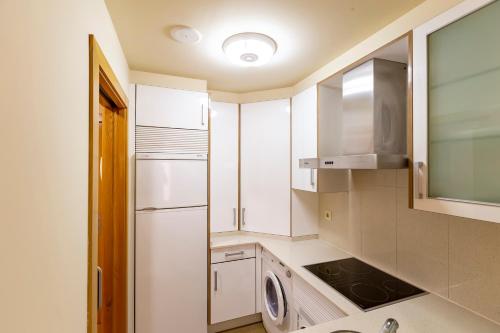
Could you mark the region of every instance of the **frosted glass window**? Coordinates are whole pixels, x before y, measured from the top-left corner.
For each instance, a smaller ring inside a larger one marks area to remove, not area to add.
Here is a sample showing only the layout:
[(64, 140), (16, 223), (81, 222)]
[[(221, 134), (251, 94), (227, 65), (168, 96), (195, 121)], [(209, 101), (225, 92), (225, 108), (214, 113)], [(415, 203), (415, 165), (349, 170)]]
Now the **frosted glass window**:
[(498, 0), (433, 33), (428, 36), (428, 113), (429, 118), (428, 156), (429, 170), (428, 197), (441, 198), (499, 204), (500, 200), (500, 2)]

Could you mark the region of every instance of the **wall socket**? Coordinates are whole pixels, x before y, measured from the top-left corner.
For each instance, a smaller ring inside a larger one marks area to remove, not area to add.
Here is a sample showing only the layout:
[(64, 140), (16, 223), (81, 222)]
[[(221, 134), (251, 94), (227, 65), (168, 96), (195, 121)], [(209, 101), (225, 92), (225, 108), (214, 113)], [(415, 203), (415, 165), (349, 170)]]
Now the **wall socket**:
[(323, 214), (324, 220), (329, 221), (331, 222), (332, 220), (332, 211), (330, 210), (325, 210)]

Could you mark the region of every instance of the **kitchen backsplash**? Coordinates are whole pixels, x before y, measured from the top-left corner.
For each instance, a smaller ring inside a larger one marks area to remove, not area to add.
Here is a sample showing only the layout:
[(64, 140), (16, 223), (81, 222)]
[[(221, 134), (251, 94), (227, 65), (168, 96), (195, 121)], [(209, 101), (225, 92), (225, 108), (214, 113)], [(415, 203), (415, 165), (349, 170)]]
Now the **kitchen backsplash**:
[[(351, 171), (351, 190), (347, 193), (320, 194), (320, 237), (380, 268), (404, 279), (420, 287), (448, 298), (452, 301), (495, 321), (500, 324), (500, 224), (486, 222), (408, 209), (408, 170), (385, 170), (361, 171)], [(333, 222), (322, 219), (324, 210), (333, 210)]]

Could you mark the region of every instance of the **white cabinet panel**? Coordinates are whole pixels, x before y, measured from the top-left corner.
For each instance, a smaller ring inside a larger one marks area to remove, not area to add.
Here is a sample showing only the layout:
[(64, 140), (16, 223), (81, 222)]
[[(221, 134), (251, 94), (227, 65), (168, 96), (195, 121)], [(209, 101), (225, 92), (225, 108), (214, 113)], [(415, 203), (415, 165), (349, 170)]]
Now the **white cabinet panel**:
[(341, 141), (342, 93), (341, 89), (322, 85), (318, 87), (315, 85), (292, 97), (292, 189), (313, 192), (343, 192), (348, 190), (348, 170), (325, 170), (303, 169), (299, 168), (299, 159), (304, 158), (314, 158), (341, 155)]
[(246, 245), (234, 246), (223, 248), (213, 249), (211, 252), (211, 262), (212, 264), (224, 262), (244, 259), (251, 258), (255, 258), (256, 256), (255, 244), (244, 244)]
[(238, 154), (239, 108), (238, 104), (213, 102), (211, 104), (211, 124), (210, 161), (211, 165), (210, 172), (210, 207), (211, 232), (224, 232), (238, 230)]
[(206, 232), (207, 208), (176, 209), (153, 212), (137, 212), (136, 217), (136, 268), (135, 272), (136, 328), (136, 333), (155, 333), (176, 332), (207, 333), (207, 236)]
[(208, 94), (203, 92), (197, 92), (150, 86), (137, 85), (136, 110), (136, 124), (142, 126), (170, 127), (175, 128), (200, 129), (208, 130)]
[(255, 302), (255, 258), (220, 263), (211, 265), (211, 320), (212, 324), (238, 318), (256, 313)]
[(290, 99), (277, 100), (241, 105), (241, 215), (242, 230), (248, 231), (290, 236)]
[(158, 209), (199, 206), (207, 205), (207, 160), (168, 159), (168, 154), (165, 159), (138, 159), (136, 162), (136, 209), (138, 210), (154, 208)]
[(295, 189), (315, 192), (317, 188), (317, 171), (313, 169), (303, 169), (299, 168), (299, 159), (304, 158), (317, 158), (317, 88), (315, 84), (292, 98), (292, 162), (292, 188)]

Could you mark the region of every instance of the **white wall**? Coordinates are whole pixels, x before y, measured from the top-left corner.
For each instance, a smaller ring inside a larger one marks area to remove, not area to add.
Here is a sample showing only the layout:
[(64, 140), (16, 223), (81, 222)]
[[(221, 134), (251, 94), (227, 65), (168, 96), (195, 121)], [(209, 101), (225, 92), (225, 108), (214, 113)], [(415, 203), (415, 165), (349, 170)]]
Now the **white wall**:
[(0, 164), (0, 331), (12, 333), (23, 332), (51, 333), (58, 332), (86, 333), (88, 160), (88, 85), (88, 33), (94, 33), (125, 91), (128, 83), (128, 66), (103, 0), (0, 0), (0, 40), (1, 44), (0, 67), (0, 140), (2, 147)]

